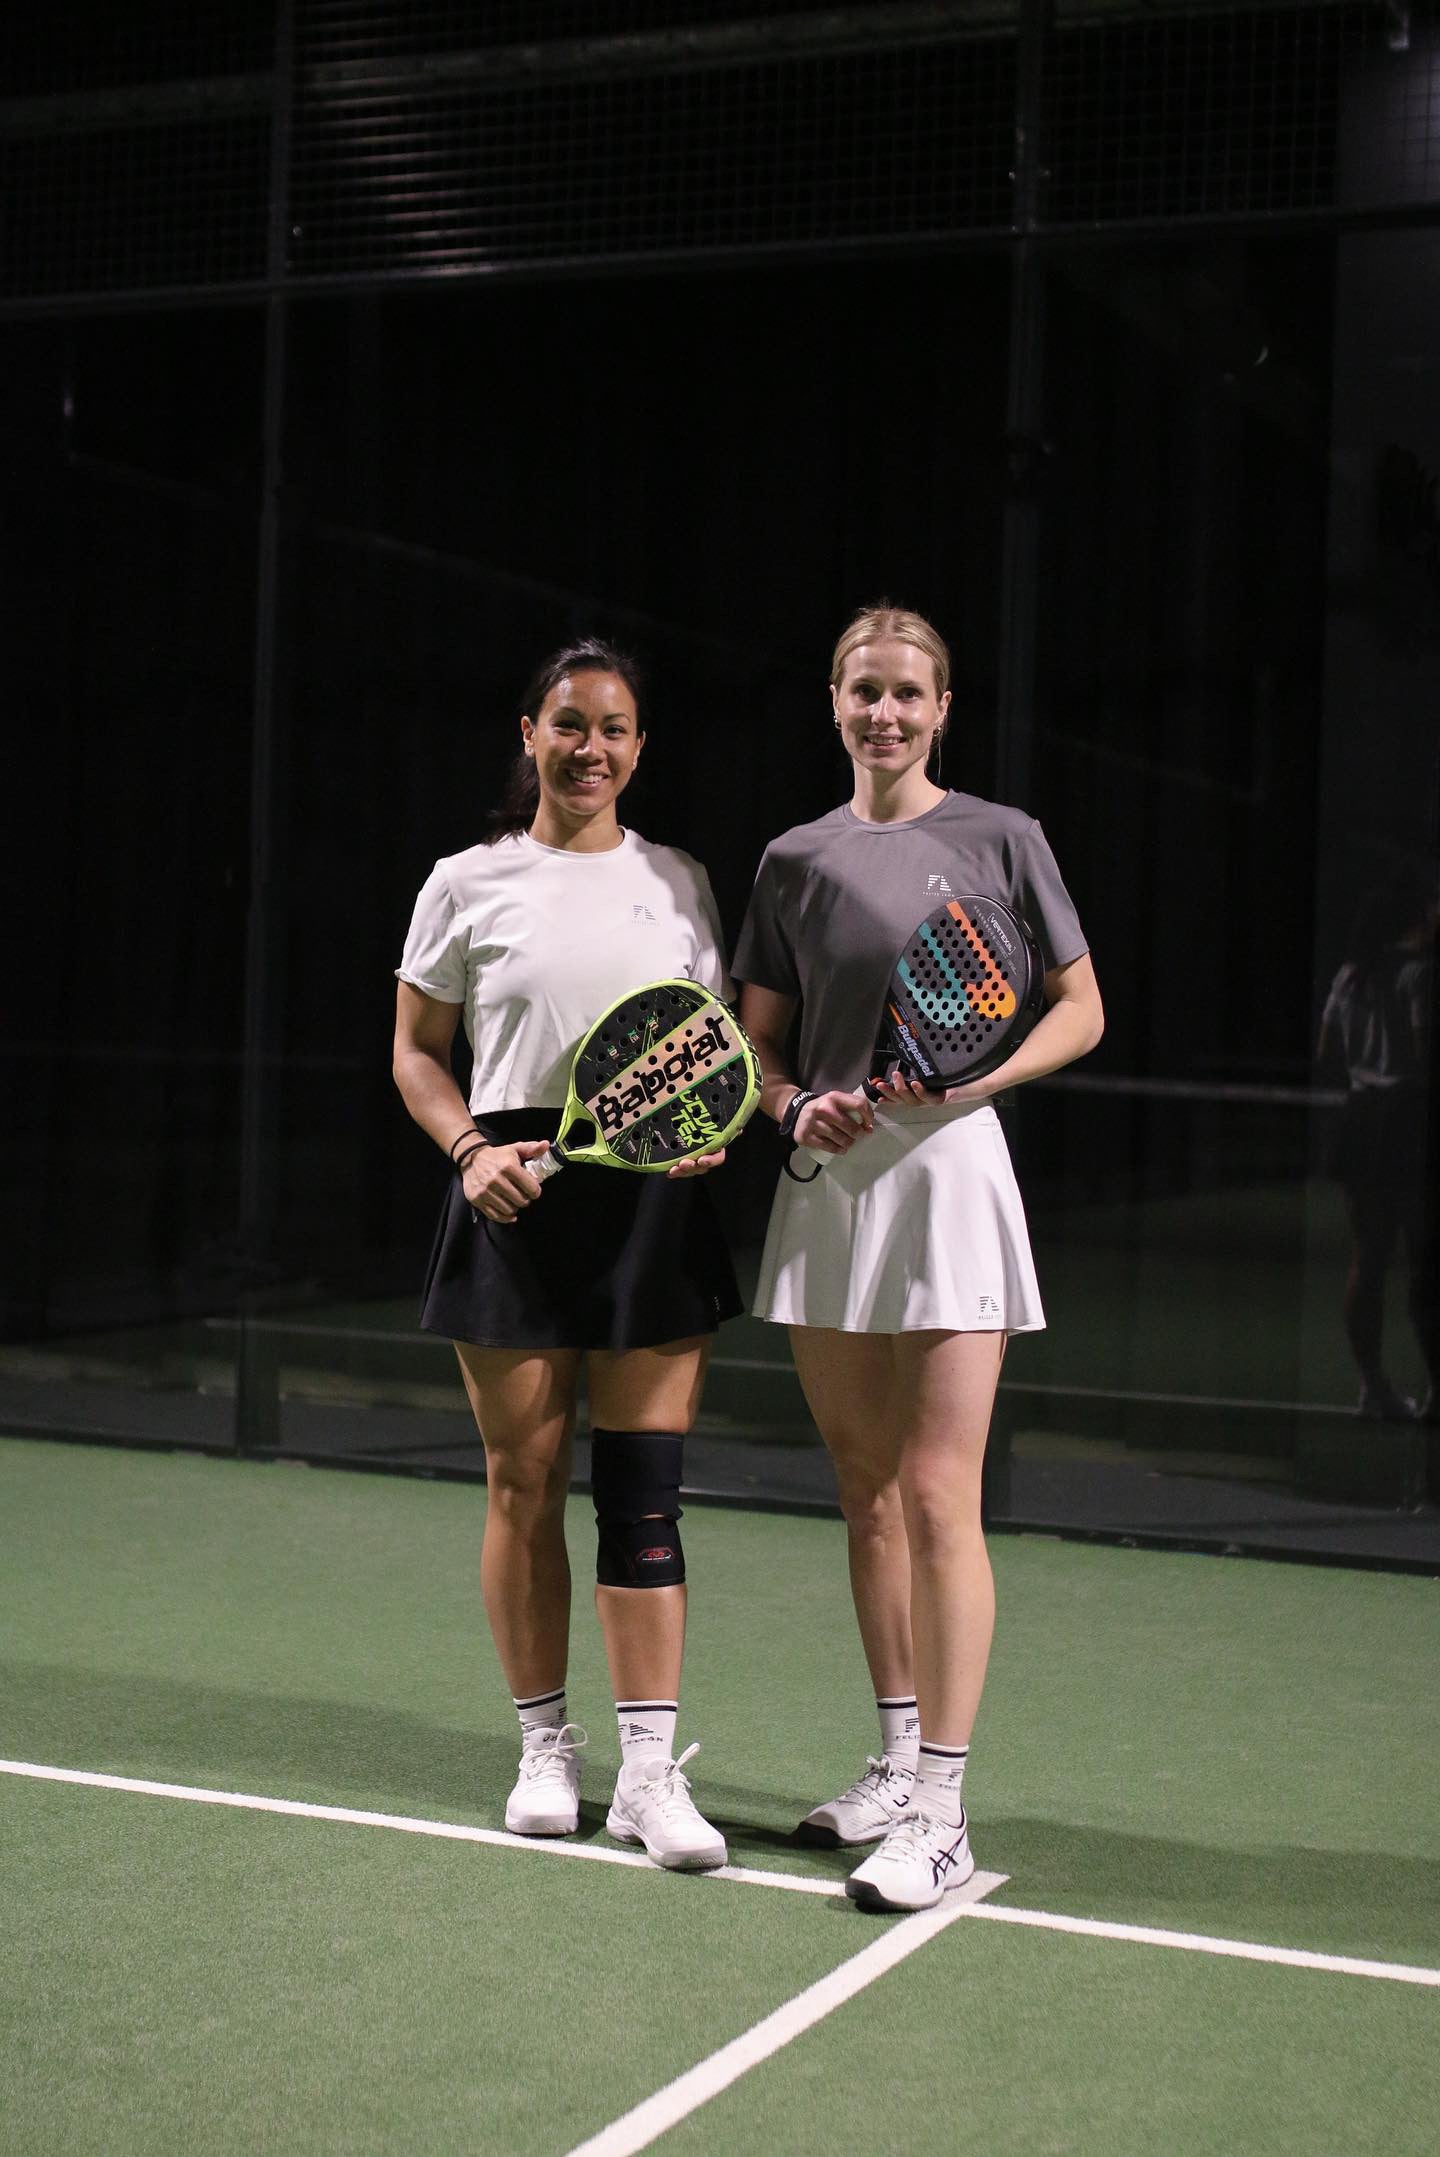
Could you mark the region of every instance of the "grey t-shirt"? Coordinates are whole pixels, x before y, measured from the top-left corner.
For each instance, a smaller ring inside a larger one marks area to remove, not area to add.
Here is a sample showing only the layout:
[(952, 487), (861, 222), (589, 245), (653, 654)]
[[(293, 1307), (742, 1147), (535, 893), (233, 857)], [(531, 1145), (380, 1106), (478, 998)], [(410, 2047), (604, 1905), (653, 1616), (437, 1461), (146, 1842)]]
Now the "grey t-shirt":
[(1021, 811), (952, 790), (927, 814), (900, 824), (863, 823), (846, 805), (778, 837), (763, 857), (732, 965), (737, 978), (802, 1000), (799, 1075), (810, 1088), (855, 1087), (869, 1074), (887, 980), (897, 956), (921, 920), (953, 894), (980, 894), (1004, 901), (1028, 923), (1041, 948), (1046, 970), (1071, 963), (1089, 948), (1040, 824)]

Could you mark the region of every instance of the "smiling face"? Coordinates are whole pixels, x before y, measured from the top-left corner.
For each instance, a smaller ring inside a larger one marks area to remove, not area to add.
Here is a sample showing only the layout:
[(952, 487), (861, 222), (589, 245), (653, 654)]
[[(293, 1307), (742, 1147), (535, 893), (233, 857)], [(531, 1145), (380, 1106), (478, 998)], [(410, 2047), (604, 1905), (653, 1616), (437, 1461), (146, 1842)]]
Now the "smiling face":
[(937, 693), (934, 663), (922, 649), (898, 639), (881, 638), (858, 646), (847, 655), (840, 682), (832, 687), (834, 710), (844, 746), (858, 770), (897, 779), (926, 761), (938, 728), (943, 726), (950, 702), (950, 692)]
[(622, 679), (602, 669), (584, 669), (562, 676), (546, 696), (537, 715), (521, 718), (525, 753), (534, 759), (541, 794), (533, 836), (548, 844), (547, 827), (572, 834), (585, 825), (597, 832), (615, 825), (615, 803), (631, 777), (643, 743), (634, 696)]

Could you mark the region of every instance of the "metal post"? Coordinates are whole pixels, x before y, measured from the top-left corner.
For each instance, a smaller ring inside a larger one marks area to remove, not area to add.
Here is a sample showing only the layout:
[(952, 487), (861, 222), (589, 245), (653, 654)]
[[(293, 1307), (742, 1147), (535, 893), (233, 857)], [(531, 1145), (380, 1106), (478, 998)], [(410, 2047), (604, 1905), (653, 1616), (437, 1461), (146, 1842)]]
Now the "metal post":
[[(1021, 0), (1018, 31), (1012, 224), (1011, 299), (1006, 432), (1009, 478), (1003, 517), (999, 687), (996, 722), (996, 790), (1001, 801), (1030, 807), (1036, 708), (1042, 529), (1040, 475), (1049, 453), (1044, 427), (1045, 274), (1036, 243), (1046, 174), (1042, 141), (1044, 60), (1053, 29), (1054, 0)], [(983, 1471), (982, 1514), (986, 1522), (1010, 1515), (1012, 1414), (1003, 1395), (997, 1402)]]
[(1046, 172), (1043, 139), (1043, 69), (1053, 29), (1054, 0), (1021, 0), (1018, 34), (1009, 363), (1006, 429), (1009, 477), (1002, 532), (1001, 628), (996, 756), (997, 790), (1002, 800), (1029, 807), (1037, 688), (1036, 646), (1039, 626), (1042, 522), (1040, 479), (1049, 453), (1044, 412), (1045, 273), (1037, 242)]
[(278, 0), (270, 145), (263, 399), (263, 462), (258, 541), (250, 807), (250, 869), (246, 943), (240, 1120), (240, 1241), (243, 1276), (236, 1385), (236, 1445), (241, 1450), (275, 1443), (278, 1436), (277, 1368), (263, 1329), (260, 1292), (272, 1262), (277, 1176), (276, 1154), (281, 922), (278, 887), (277, 816), (279, 608), (288, 299), (286, 285), (294, 50), (293, 0)]

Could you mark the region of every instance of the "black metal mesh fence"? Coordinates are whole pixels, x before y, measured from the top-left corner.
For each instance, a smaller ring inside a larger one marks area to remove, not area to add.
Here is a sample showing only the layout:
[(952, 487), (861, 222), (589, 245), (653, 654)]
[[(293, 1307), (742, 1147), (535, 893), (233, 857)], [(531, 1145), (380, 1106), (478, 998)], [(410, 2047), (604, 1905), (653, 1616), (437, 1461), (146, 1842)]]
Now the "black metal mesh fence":
[(0, 13), (0, 100), (77, 98), (80, 94), (194, 86), (211, 77), (233, 77), (270, 69), (275, 39), (273, 10), (252, 0), (126, 0), (126, 5), (99, 9), (81, 0), (52, 0), (51, 5), (16, 7)]
[(297, 110), (293, 266), (303, 276), (371, 270), (419, 273), (567, 261), (598, 261), (944, 236), (1005, 227), (1014, 47), (993, 41), (671, 67), (662, 64), (657, 40), (652, 63), (619, 73), (560, 56), (540, 75), (477, 72), (471, 81), (418, 86), (378, 68), (365, 79), (307, 87)]
[[(0, 31), (0, 303), (252, 286), (265, 277), (273, 121), (293, 115), (283, 208), (288, 278), (296, 286), (664, 259), (808, 253), (1002, 236), (1016, 228), (1015, 127), (1021, 13), (1016, 0), (890, 0), (823, 9), (792, 0), (740, 8), (731, 0), (554, 0), (543, 9), (507, 0), (477, 10), (456, 0), (282, 0), (273, 8), (229, 0), (130, 6), (105, 21), (73, 0), (49, 11), (15, 10)], [(1225, 6), (1084, 2), (1061, 7), (1043, 38), (1036, 231), (1421, 212), (1440, 206), (1440, 49), (1434, 0)], [(281, 49), (293, 55), (289, 81), (274, 70)]]
[(1169, 222), (1195, 218), (1246, 218), (1440, 202), (1440, 54), (1418, 17), (1363, 0), (1358, 4), (1136, 13), (1138, 18), (1062, 24), (1046, 58), (1047, 166), (1046, 221), (1058, 225)]

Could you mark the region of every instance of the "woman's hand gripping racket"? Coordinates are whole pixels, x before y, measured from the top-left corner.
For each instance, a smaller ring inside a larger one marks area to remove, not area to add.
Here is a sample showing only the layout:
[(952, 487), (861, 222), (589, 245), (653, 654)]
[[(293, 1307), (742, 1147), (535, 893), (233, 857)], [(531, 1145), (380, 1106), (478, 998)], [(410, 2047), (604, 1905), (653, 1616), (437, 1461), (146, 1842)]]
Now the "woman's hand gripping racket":
[(1005, 903), (982, 896), (952, 898), (918, 925), (896, 962), (888, 984), (877, 1043), (877, 1059), (885, 1064), (883, 1075), (865, 1080), (862, 1091), (873, 1101), (947, 1092), (990, 1075), (1008, 1060), (1032, 1030), (1045, 1008), (1043, 959), (1028, 925)]
[[(994, 1072), (1016, 1051), (1044, 1011), (1044, 969), (1038, 945), (1027, 925), (1004, 903), (977, 895), (951, 900), (920, 922), (895, 962), (886, 990), (876, 1047), (876, 1061), (884, 1066), (883, 1075), (867, 1078), (844, 1112), (855, 1129), (842, 1140), (835, 1134), (836, 1096), (826, 1095), (804, 1113), (815, 1134), (800, 1141), (806, 1150), (840, 1154), (873, 1127), (868, 1104), (912, 1102), (963, 1087)], [(812, 1176), (798, 1176), (786, 1161), (786, 1171), (795, 1181), (812, 1181), (824, 1163), (819, 1161)]]
[[(754, 1113), (760, 1098), (761, 1071), (753, 1048), (728, 1005), (700, 984), (680, 978), (647, 984), (618, 1000), (595, 1021), (573, 1052), (566, 1098), (555, 1139), (547, 1145), (529, 1141), (520, 1166), (541, 1183), (571, 1163), (666, 1175), (682, 1164), (721, 1153)], [(507, 1198), (505, 1218), (514, 1218)]]

